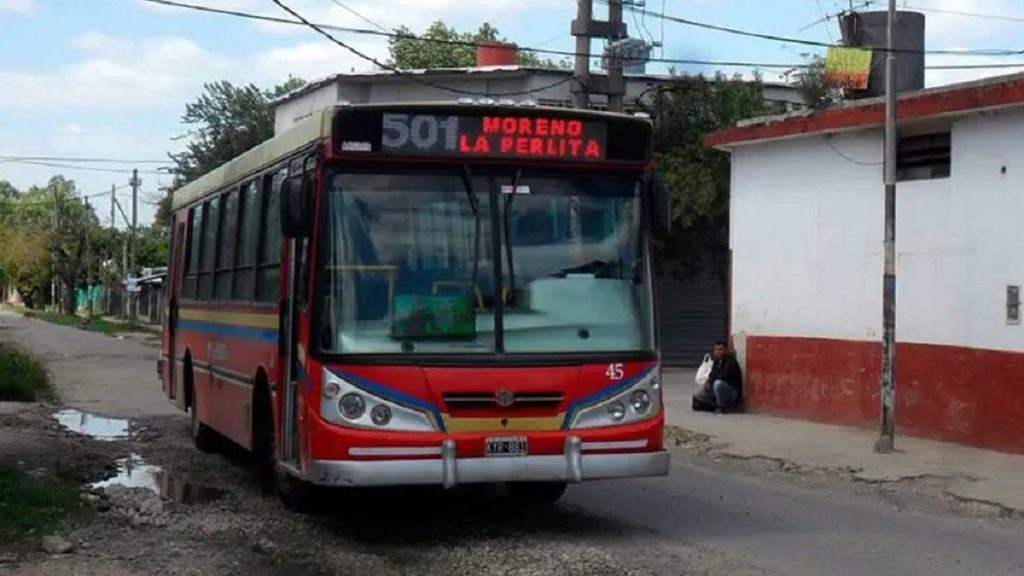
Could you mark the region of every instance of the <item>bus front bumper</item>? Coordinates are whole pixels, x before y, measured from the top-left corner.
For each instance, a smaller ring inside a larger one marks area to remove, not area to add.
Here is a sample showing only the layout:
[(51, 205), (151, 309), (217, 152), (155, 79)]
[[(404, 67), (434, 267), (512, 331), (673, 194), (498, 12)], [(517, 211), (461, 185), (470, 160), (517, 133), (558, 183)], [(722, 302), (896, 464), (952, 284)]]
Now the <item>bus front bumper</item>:
[(534, 481), (575, 483), (587, 480), (663, 476), (668, 475), (670, 458), (667, 451), (616, 453), (586, 453), (587, 447), (577, 436), (566, 438), (564, 454), (551, 455), (457, 458), (454, 440), (447, 440), (441, 445), (440, 458), (393, 460), (314, 460), (309, 462), (306, 477), (311, 482), (318, 485), (343, 487), (409, 485), (441, 485), (451, 488), (461, 484)]

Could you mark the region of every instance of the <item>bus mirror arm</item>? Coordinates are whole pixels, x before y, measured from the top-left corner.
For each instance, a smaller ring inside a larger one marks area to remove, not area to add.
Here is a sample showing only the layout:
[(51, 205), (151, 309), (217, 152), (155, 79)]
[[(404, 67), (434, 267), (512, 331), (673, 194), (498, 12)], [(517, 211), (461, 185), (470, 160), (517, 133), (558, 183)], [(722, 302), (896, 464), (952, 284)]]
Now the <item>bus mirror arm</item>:
[(651, 210), (651, 214), (652, 229), (654, 236), (658, 239), (664, 239), (671, 233), (672, 227), (672, 193), (664, 181), (655, 176), (650, 182)]

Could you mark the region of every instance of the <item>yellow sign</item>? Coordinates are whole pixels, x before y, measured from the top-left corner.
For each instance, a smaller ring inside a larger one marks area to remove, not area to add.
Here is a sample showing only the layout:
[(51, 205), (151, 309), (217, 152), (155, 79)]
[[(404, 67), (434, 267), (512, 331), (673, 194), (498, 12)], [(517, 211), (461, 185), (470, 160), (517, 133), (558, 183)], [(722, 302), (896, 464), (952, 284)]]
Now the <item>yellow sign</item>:
[(827, 52), (825, 66), (825, 79), (837, 87), (853, 89), (867, 89), (872, 62), (872, 50), (863, 48), (849, 47), (830, 47)]

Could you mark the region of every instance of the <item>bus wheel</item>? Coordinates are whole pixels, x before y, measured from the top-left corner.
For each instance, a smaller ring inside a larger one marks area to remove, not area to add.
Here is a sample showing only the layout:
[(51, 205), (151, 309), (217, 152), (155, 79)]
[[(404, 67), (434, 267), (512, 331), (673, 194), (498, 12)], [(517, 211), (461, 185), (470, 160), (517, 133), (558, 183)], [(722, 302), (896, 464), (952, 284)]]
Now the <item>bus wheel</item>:
[(513, 500), (526, 505), (534, 505), (547, 506), (556, 503), (565, 493), (567, 486), (565, 482), (523, 482), (508, 484), (509, 493)]
[(303, 514), (309, 514), (316, 510), (318, 488), (312, 484), (296, 478), (284, 470), (279, 470), (275, 473), (277, 492), (282, 502), (288, 510)]
[[(191, 377), (188, 377), (189, 388), (190, 392), (190, 413), (191, 435), (195, 446), (200, 450), (207, 453), (215, 452), (217, 448), (217, 440), (215, 431), (201, 421), (198, 414), (198, 397), (191, 385)], [(188, 370), (187, 374), (191, 374), (191, 370)]]

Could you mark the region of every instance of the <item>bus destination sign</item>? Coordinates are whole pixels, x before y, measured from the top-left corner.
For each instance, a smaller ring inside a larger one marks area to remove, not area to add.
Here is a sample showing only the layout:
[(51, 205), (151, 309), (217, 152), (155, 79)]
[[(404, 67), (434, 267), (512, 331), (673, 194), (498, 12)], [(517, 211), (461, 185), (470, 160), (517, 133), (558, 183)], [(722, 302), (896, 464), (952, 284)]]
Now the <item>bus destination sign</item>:
[(464, 116), (424, 114), (384, 113), (381, 117), (380, 151), (388, 153), (412, 155), (498, 157), (582, 161), (600, 161), (606, 158), (606, 126), (603, 122), (561, 117), (506, 115)]

